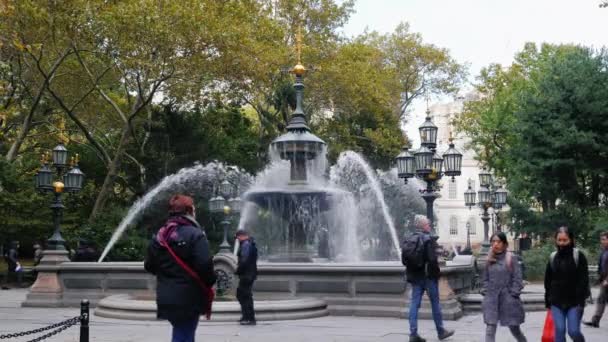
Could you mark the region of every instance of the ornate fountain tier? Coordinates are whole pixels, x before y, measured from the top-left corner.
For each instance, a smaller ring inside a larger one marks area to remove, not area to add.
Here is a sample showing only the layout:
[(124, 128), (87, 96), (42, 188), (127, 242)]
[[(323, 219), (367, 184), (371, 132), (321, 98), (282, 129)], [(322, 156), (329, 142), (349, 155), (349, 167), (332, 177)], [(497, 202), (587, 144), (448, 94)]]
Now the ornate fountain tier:
[(271, 225), (276, 225), (284, 227), (266, 227), (266, 231), (279, 228), (279, 236), (273, 236), (278, 240), (275, 244), (282, 247), (268, 255), (268, 260), (280, 262), (313, 262), (314, 256), (325, 257), (327, 255), (318, 255), (316, 251), (309, 248), (310, 242), (316, 239), (326, 241), (317, 241), (322, 245), (327, 245), (328, 234), (321, 234), (321, 229), (327, 226), (322, 217), (323, 213), (335, 207), (339, 200), (344, 196), (351, 196), (349, 192), (333, 189), (317, 188), (301, 185), (289, 185), (284, 188), (274, 188), (248, 191), (244, 196), (245, 200), (255, 203), (261, 209), (272, 214), (276, 218)]

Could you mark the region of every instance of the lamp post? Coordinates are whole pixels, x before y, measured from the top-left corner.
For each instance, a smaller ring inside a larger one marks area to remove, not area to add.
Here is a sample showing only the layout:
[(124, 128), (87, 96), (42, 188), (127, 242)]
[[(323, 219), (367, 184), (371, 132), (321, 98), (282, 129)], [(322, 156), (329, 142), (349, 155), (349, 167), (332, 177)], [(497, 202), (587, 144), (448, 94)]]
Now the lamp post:
[[(84, 173), (78, 168), (79, 154), (73, 156), (68, 164), (68, 152), (62, 142), (52, 150), (52, 160), (48, 153), (43, 154), (41, 160), (42, 166), (35, 176), (36, 188), (42, 192), (53, 192), (54, 199), (50, 207), (53, 212), (54, 231), (51, 237), (47, 241), (47, 250), (54, 250), (65, 251), (65, 241), (61, 235), (61, 222), (64, 206), (62, 203), (61, 196), (64, 191), (71, 192), (77, 192), (81, 190), (84, 178)], [(53, 172), (51, 167), (55, 168), (58, 180), (53, 181)]]
[(466, 224), (467, 238), (466, 247), (465, 249), (469, 251), (471, 251), (472, 247), (471, 249), (470, 234), (470, 226), (471, 226), (470, 222), (467, 222)]
[(227, 180), (223, 180), (219, 185), (218, 192), (215, 197), (211, 198), (209, 202), (209, 208), (212, 213), (220, 215), (222, 218), (221, 225), (223, 229), (223, 240), (219, 247), (220, 247), (219, 253), (231, 253), (231, 248), (230, 244), (228, 241), (228, 231), (230, 224), (230, 218), (231, 214), (239, 215), (241, 209), (242, 203), (240, 198), (237, 194), (238, 190), (236, 186)]
[(421, 147), (412, 153), (408, 146), (404, 146), (401, 153), (396, 158), (398, 176), (407, 182), (408, 178), (416, 177), (426, 182), (426, 187), (420, 191), (426, 203), (426, 215), (430, 222), (434, 233), (435, 231), (433, 209), (433, 204), (438, 195), (438, 187), (437, 183), (444, 175), (450, 177), (454, 182), (454, 177), (461, 175), (462, 154), (456, 150), (451, 135), (449, 147), (443, 155), (439, 155), (436, 151), (437, 144), (436, 143), (438, 127), (433, 124), (430, 115), (430, 111), (427, 110), (427, 115), (425, 121), (419, 128), (421, 139)]
[(476, 193), (469, 181), (469, 186), (464, 195), (465, 197), (465, 205), (470, 209), (474, 206), (478, 206), (483, 210), (482, 213), (481, 218), (484, 224), (484, 239), (482, 243), (481, 255), (487, 255), (490, 246), (488, 232), (489, 234), (489, 224), (490, 216), (488, 212), (488, 208), (493, 208), (495, 211), (501, 209), (506, 203), (507, 196), (508, 192), (500, 185), (494, 182), (490, 173), (483, 168), (479, 175), (480, 186), (477, 192), (478, 200), (476, 203)]

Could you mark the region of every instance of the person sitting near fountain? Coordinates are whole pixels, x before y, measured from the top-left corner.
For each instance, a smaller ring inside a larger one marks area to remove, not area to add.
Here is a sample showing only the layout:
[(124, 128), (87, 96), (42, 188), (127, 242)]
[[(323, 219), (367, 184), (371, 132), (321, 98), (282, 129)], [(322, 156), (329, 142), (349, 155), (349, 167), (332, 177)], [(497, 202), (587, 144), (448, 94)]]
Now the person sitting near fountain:
[(430, 235), (431, 229), (430, 222), (427, 217), (420, 215), (416, 215), (414, 220), (417, 232), (408, 238), (405, 242), (413, 241), (416, 247), (413, 253), (418, 254), (421, 262), (416, 265), (412, 262), (408, 262), (406, 269), (407, 280), (412, 286), (412, 291), (409, 313), (410, 335), (409, 342), (423, 342), (427, 341), (418, 335), (418, 312), (421, 304), (422, 296), (426, 290), (431, 302), (433, 318), (439, 339), (443, 340), (453, 335), (454, 331), (443, 328), (443, 322), (439, 298), (438, 280), (440, 275), (440, 270), (436, 251), (437, 247), (436, 239)]
[(526, 342), (527, 340), (521, 331), (520, 326), (525, 320), (525, 314), (523, 304), (520, 298), (521, 292), (524, 287), (522, 277), (521, 269), (517, 261), (517, 257), (507, 250), (508, 244), (506, 235), (501, 231), (492, 235), (490, 239), (491, 247), (490, 253), (488, 257), (483, 278), (483, 284), (481, 293), (484, 297), (482, 307), (483, 314), (486, 327), (485, 342), (494, 342), (498, 323), (504, 326), (508, 326), (512, 334), (518, 342)]
[(169, 202), (169, 218), (150, 243), (144, 265), (145, 270), (157, 276), (156, 294), (157, 312), (157, 318), (169, 320), (173, 328), (172, 335), (172, 342), (193, 342), (200, 315), (206, 314), (209, 320), (211, 312), (211, 305), (214, 295), (212, 287), (216, 280), (213, 264), (213, 259), (210, 253), (209, 246), (205, 233), (195, 219), (195, 210), (192, 197), (183, 195), (174, 195)]
[(254, 240), (247, 231), (241, 229), (236, 232), (236, 237), (239, 241), (238, 262), (236, 273), (239, 277), (239, 284), (237, 288), (237, 298), (241, 307), (242, 316), (239, 322), (242, 325), (256, 325), (255, 313), (252, 292), (253, 284), (257, 277), (257, 263), (258, 251)]

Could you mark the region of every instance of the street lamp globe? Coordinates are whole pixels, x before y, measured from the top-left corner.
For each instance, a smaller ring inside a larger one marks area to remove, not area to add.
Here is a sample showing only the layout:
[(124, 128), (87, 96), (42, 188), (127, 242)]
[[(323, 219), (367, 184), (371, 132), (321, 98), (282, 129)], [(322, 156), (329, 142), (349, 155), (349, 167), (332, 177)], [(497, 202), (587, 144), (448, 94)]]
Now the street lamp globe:
[(401, 153), (396, 157), (397, 169), (399, 179), (400, 178), (404, 178), (406, 183), (408, 178), (414, 177), (415, 173), (415, 158), (413, 154), (409, 150), (407, 146), (404, 146)]
[(417, 150), (414, 154), (416, 167), (416, 175), (422, 178), (432, 172), (433, 158), (434, 153), (430, 149), (425, 146), (421, 146), (421, 148)]
[(506, 205), (507, 196), (508, 192), (507, 190), (502, 188), (502, 186), (499, 186), (494, 193), (494, 204), (496, 209), (498, 209), (502, 208), (502, 206)]
[(480, 186), (486, 187), (486, 188), (490, 186), (492, 182), (492, 177), (491, 173), (486, 170), (486, 168), (483, 168), (479, 175)]
[(432, 149), (436, 148), (436, 144), (438, 128), (431, 120), (430, 111), (427, 111), (427, 115), (425, 120), (419, 128), (421, 139), (421, 146), (428, 147), (426, 148)]
[(219, 186), (219, 191), (222, 196), (226, 198), (228, 198), (232, 196), (234, 189), (234, 185), (227, 180), (225, 180), (221, 182)]
[(36, 189), (40, 191), (50, 191), (53, 189), (52, 182), (52, 176), (53, 178), (52, 172), (48, 165), (48, 164), (45, 163), (37, 173), (35, 177), (36, 181)]
[(82, 186), (84, 178), (84, 174), (76, 164), (74, 167), (64, 175), (65, 190), (69, 192), (76, 192), (82, 189)]
[(480, 186), (478, 191), (479, 205), (482, 206), (487, 206), (485, 207), (491, 206), (493, 202), (492, 200), (492, 196), (491, 192), (486, 186), (482, 185), (483, 186)]
[(225, 200), (222, 196), (218, 196), (211, 198), (209, 201), (209, 208), (210, 212), (215, 213), (219, 213), (223, 212), (225, 204)]
[(476, 205), (476, 192), (472, 189), (470, 183), (469, 186), (467, 190), (465, 191), (464, 195), (465, 201), (465, 205), (469, 207), (469, 209), (474, 206)]
[(233, 213), (238, 215), (241, 211), (242, 207), (242, 202), (241, 198), (237, 196), (236, 198), (232, 198), (228, 200), (228, 205), (231, 209)]
[(452, 181), (454, 181), (454, 177), (461, 175), (462, 160), (463, 156), (458, 150), (456, 150), (453, 142), (450, 142), (448, 150), (443, 154), (445, 172), (444, 170), (444, 175), (452, 177)]
[(435, 153), (433, 157), (432, 164), (433, 171), (437, 173), (439, 175), (441, 175), (443, 167), (443, 164), (444, 160), (439, 154)]
[(66, 148), (63, 144), (64, 143), (59, 143), (52, 151), (52, 158), (54, 166), (59, 168), (67, 166), (68, 152)]

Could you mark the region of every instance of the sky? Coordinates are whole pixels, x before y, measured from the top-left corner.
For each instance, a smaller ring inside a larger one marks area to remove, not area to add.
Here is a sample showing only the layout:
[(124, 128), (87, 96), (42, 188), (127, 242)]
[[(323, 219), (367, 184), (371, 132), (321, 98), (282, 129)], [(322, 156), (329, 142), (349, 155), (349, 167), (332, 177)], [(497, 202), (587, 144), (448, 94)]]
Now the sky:
[[(599, 8), (600, 0), (505, 0), (499, 1), (489, 0), (356, 0), (355, 11), (350, 20), (344, 28), (344, 33), (348, 36), (353, 36), (363, 33), (366, 29), (383, 33), (392, 32), (400, 22), (408, 22), (412, 31), (420, 33), (424, 42), (447, 48), (458, 62), (469, 63), (469, 80), (474, 81), (481, 68), (492, 63), (510, 64), (516, 52), (520, 51), (526, 42), (573, 43), (600, 48), (604, 45), (608, 46), (608, 8)], [(408, 125), (413, 124), (417, 127), (423, 121), (419, 114), (414, 116)], [(414, 109), (415, 113), (423, 112), (425, 105), (418, 103)]]

